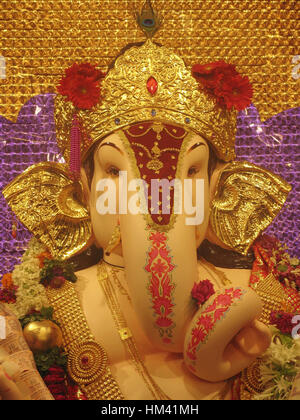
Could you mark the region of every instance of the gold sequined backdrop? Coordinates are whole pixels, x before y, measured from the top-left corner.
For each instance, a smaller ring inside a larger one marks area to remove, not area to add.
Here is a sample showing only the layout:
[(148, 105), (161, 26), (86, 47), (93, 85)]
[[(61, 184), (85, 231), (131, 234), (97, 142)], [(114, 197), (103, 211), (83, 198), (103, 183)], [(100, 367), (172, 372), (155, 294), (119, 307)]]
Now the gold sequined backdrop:
[[(7, 0), (0, 0), (0, 70), (2, 62), (2, 73), (0, 79), (0, 114), (14, 121), (22, 105), (32, 96), (42, 93), (53, 92), (63, 70), (75, 61), (88, 61), (99, 64), (104, 70), (115, 55), (128, 43), (140, 41), (145, 39), (135, 23), (134, 11), (141, 9), (144, 0), (51, 0)], [(262, 120), (288, 108), (299, 106), (300, 79), (291, 77), (296, 65), (292, 58), (299, 55), (300, 1), (260, 0), (243, 1), (231, 0), (207, 0), (201, 1), (179, 0), (153, 0), (153, 7), (160, 12), (164, 23), (155, 40), (173, 48), (190, 64), (197, 62), (207, 62), (224, 59), (237, 65), (239, 70), (250, 77), (255, 89), (254, 103), (259, 109)], [(6, 73), (4, 78), (3, 62), (6, 62)]]

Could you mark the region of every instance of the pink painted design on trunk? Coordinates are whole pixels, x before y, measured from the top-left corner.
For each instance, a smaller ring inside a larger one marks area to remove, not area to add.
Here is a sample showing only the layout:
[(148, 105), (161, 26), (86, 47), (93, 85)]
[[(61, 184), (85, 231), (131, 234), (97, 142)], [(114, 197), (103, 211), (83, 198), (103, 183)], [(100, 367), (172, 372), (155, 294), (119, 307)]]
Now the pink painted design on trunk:
[(204, 344), (214, 329), (217, 323), (218, 322), (225, 317), (227, 313), (234, 304), (243, 296), (243, 291), (239, 288), (229, 288), (231, 289), (226, 289), (223, 293), (216, 296), (212, 304), (208, 305), (201, 313), (201, 315), (197, 318), (195, 327), (192, 329), (191, 334), (190, 340), (187, 347), (186, 356), (190, 359), (190, 363), (195, 363), (196, 357), (196, 351), (200, 344)]
[(154, 311), (155, 325), (158, 329), (163, 342), (167, 344), (172, 343), (172, 330), (175, 326), (173, 319), (172, 321), (174, 302), (173, 295), (175, 287), (172, 281), (171, 273), (175, 267), (172, 263), (172, 258), (170, 254), (170, 251), (166, 244), (167, 236), (165, 233), (157, 232), (151, 232), (149, 238), (152, 244), (148, 252), (147, 263), (145, 270), (151, 274), (150, 280), (148, 284), (148, 289), (151, 295), (152, 307)]

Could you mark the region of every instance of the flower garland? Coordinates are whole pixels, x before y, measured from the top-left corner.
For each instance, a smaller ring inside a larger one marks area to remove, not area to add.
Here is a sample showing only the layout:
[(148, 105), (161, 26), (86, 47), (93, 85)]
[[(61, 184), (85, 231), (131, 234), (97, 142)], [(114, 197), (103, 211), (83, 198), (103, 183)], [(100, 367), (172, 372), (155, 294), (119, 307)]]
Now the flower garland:
[(295, 378), (300, 369), (300, 340), (293, 340), (290, 335), (282, 334), (277, 328), (272, 328), (273, 338), (271, 345), (261, 358), (260, 371), (262, 384), (265, 390), (252, 398), (255, 400), (288, 400), (293, 384)]
[[(36, 238), (32, 238), (21, 260), (21, 264), (17, 265), (12, 273), (4, 274), (0, 291), (0, 302), (9, 305), (9, 309), (14, 313), (19, 320), (23, 329), (29, 324), (33, 322), (38, 322), (46, 320), (57, 323), (53, 318), (53, 309), (49, 304), (46, 293), (45, 287), (59, 288), (67, 281), (75, 282), (76, 278), (72, 266), (61, 261), (53, 259), (51, 255), (47, 250)], [(37, 351), (33, 350), (33, 354), (37, 368), (46, 385), (56, 400), (75, 400), (79, 399), (79, 389), (77, 385), (70, 380), (67, 371), (67, 355), (62, 348), (56, 346), (44, 351)], [(80, 399), (85, 399), (84, 395), (80, 393)]]
[(260, 241), (260, 245), (266, 252), (269, 257), (271, 262), (273, 265), (272, 272), (277, 279), (286, 287), (290, 287), (300, 292), (300, 259), (291, 257), (287, 252), (286, 246), (282, 245), (276, 238), (268, 235), (263, 235)]
[[(41, 254), (47, 250), (45, 248), (37, 239), (33, 238), (30, 241), (27, 249), (23, 255), (20, 264), (15, 267), (12, 273), (4, 275), (2, 280), (4, 288), (3, 287), (0, 293), (0, 301), (4, 303), (9, 303), (9, 308), (16, 316), (19, 319), (23, 317), (34, 310), (39, 311), (44, 307), (50, 306), (49, 305), (45, 289), (41, 283), (40, 285), (40, 263), (37, 255)], [(14, 300), (9, 301), (5, 301), (4, 297), (13, 286), (14, 290)], [(8, 286), (6, 279), (11, 278), (12, 283)]]

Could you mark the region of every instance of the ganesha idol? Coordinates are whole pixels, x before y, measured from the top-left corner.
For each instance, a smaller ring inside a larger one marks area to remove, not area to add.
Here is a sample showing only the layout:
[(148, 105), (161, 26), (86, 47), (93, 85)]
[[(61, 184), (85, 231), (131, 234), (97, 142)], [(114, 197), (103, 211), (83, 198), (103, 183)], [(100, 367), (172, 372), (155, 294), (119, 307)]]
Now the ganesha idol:
[[(289, 257), (275, 239), (262, 234), (284, 205), (290, 186), (278, 176), (249, 162), (235, 160), (235, 134), (237, 113), (251, 104), (252, 89), (247, 77), (239, 74), (234, 66), (220, 61), (206, 65), (196, 64), (191, 70), (177, 54), (151, 40), (151, 18), (143, 23), (149, 38), (143, 44), (127, 47), (116, 59), (105, 76), (92, 64), (75, 64), (67, 70), (60, 83), (55, 101), (55, 116), (58, 144), (66, 163), (43, 162), (30, 167), (5, 188), (4, 196), (19, 219), (34, 235), (20, 266), (31, 263), (31, 274), (21, 278), (17, 267), (10, 279), (17, 294), (13, 302), (2, 305), (2, 312), (11, 323), (18, 316), (24, 329), (15, 326), (1, 345), (18, 334), (29, 360), (36, 360), (29, 367), (23, 364), (22, 371), (35, 373), (35, 385), (40, 391), (33, 394), (16, 380), (20, 372), (9, 372), (11, 356), (15, 356), (14, 363), (18, 366), (18, 351), (11, 355), (1, 352), (1, 391), (3, 398), (137, 400), (266, 399), (278, 392), (264, 379), (264, 370), (271, 366), (276, 354), (291, 354), (282, 364), (292, 362), (294, 375), (285, 379), (286, 399), (291, 397), (300, 355), (297, 342), (279, 324), (286, 323), (300, 310), (300, 299), (296, 282), (299, 275), (298, 261)], [(91, 247), (96, 248), (97, 263), (80, 269), (71, 275), (71, 261), (88, 259)], [(275, 269), (277, 256), (287, 262), (289, 277)], [(22, 301), (22, 293), (28, 287), (39, 291), (33, 300)], [(55, 349), (54, 363), (41, 368), (41, 355), (53, 354)], [(110, 200), (114, 203), (115, 211), (103, 211)], [(181, 187), (181, 207), (177, 194)], [(130, 189), (133, 179), (138, 186)]]

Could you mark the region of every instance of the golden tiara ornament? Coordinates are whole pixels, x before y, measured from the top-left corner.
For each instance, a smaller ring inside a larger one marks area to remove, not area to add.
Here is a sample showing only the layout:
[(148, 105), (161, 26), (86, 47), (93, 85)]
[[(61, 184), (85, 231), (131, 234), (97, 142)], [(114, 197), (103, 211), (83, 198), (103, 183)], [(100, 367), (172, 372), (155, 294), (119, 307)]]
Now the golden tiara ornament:
[[(221, 61), (204, 65), (198, 65), (188, 68), (181, 57), (168, 48), (156, 44), (151, 39), (160, 26), (159, 18), (152, 9), (151, 2), (147, 1), (137, 19), (140, 26), (148, 38), (142, 46), (131, 47), (116, 59), (114, 65), (105, 76), (89, 63), (76, 64), (67, 70), (58, 87), (59, 93), (55, 100), (55, 116), (58, 144), (67, 161), (78, 169), (80, 165), (72, 150), (76, 149), (81, 161), (86, 158), (91, 147), (109, 134), (138, 122), (151, 121), (162, 122), (180, 126), (201, 135), (210, 143), (221, 160), (228, 162), (235, 158), (234, 146), (235, 142), (237, 110), (243, 109), (251, 103), (252, 89), (247, 77), (239, 75), (234, 66)], [(77, 130), (82, 139), (74, 142), (74, 134)]]

